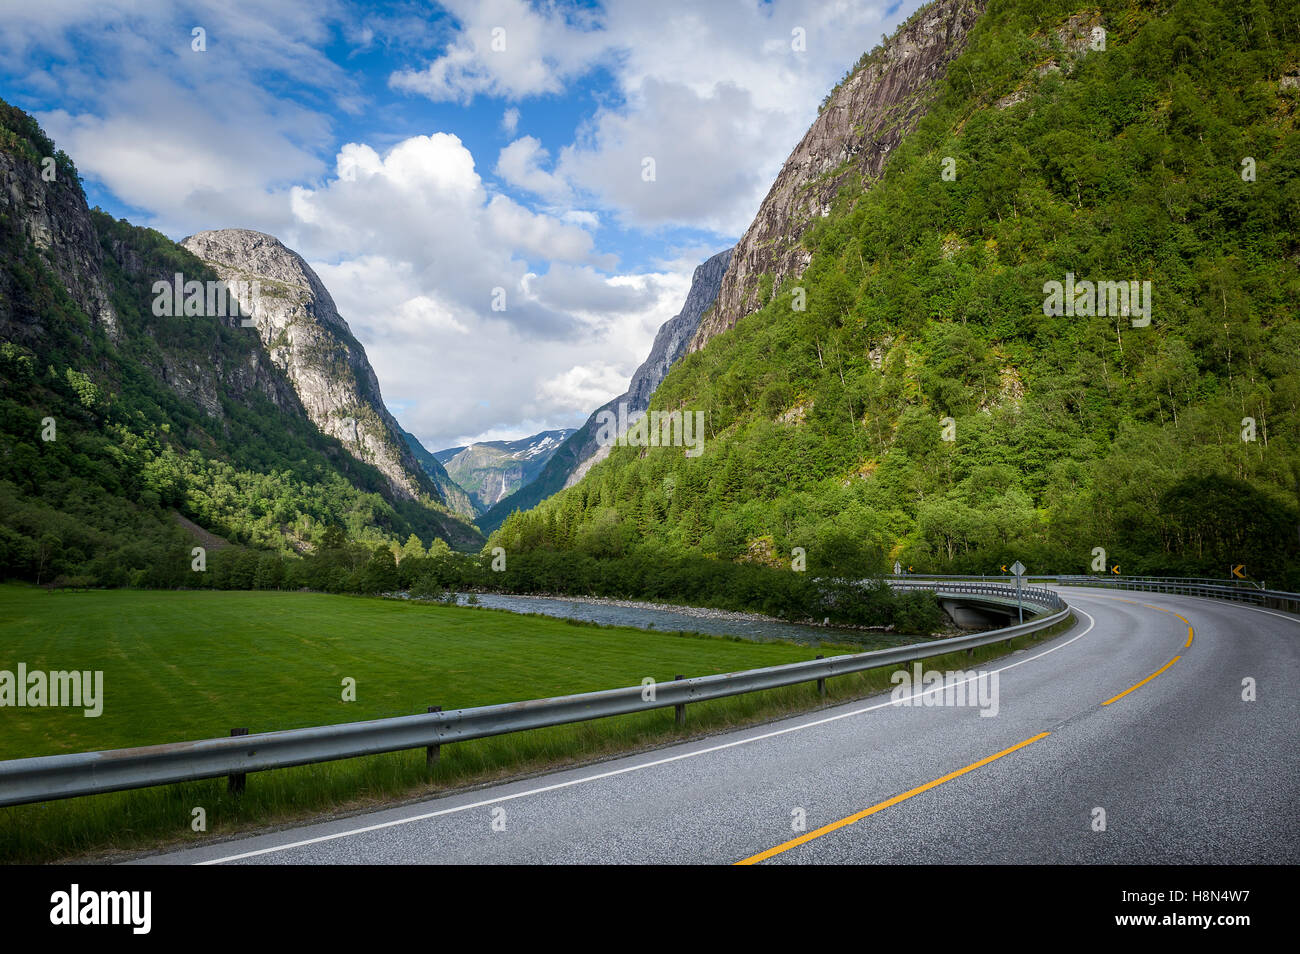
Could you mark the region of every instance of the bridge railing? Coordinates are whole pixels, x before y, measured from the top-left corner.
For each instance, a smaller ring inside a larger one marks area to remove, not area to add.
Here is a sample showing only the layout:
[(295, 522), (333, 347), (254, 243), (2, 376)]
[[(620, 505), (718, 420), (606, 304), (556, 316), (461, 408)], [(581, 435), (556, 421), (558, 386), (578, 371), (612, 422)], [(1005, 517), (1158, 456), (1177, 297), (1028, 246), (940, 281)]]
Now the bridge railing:
[[(1070, 609), (1052, 591), (1042, 590), (1030, 595), (1052, 610), (1026, 622), (996, 630), (885, 649), (745, 671), (559, 697), (366, 721), (125, 749), (36, 757), (0, 762), (0, 807), (227, 776), (237, 791), (247, 773), (425, 747), (431, 756), (435, 746), (547, 727), (673, 707), (681, 725), (688, 704), (817, 681), (822, 694), (827, 679), (1005, 642), (1049, 628), (1070, 618)], [(988, 595), (993, 587), (1004, 597), (1015, 588), (996, 584), (978, 584), (961, 588), (944, 587), (946, 592)]]
[[(1013, 585), (997, 583), (974, 583), (949, 581), (936, 578), (910, 579), (889, 578), (888, 583), (895, 590), (913, 591), (922, 590), (934, 592), (938, 595), (990, 596), (1003, 600), (1017, 600), (1017, 588)], [(1047, 588), (1023, 585), (1019, 589), (1019, 599), (1029, 608), (1042, 610), (1061, 610), (1066, 604), (1057, 592)]]

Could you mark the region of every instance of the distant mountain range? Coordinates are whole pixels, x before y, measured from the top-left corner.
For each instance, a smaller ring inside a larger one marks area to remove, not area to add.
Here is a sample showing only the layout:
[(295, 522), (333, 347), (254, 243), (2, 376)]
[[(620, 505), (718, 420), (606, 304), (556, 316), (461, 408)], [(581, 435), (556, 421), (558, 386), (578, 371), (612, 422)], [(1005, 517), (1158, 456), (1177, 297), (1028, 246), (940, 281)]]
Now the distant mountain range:
[[(436, 463), (472, 501), (476, 514), (482, 513), (506, 497), (533, 481), (564, 442), (576, 429), (570, 428), (544, 431), (531, 436), (511, 441), (490, 441), (439, 450), (430, 455)], [(414, 439), (407, 435), (408, 442)]]
[(472, 498), (447, 472), (435, 455), (427, 450), (416, 437), (398, 426), (398, 432), (410, 450), (414, 458), (439, 490), (448, 507), (456, 514), (473, 520), (481, 511)]

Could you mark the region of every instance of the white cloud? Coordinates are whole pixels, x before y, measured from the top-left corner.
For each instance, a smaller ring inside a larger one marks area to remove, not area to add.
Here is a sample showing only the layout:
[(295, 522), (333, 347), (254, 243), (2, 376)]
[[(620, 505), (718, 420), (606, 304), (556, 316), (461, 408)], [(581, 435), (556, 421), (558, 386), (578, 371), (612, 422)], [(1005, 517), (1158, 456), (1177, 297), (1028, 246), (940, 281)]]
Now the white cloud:
[(516, 132), (521, 115), (519, 109), (515, 107), (508, 107), (503, 114), (501, 122), (501, 127), (506, 134), (513, 136)]
[(423, 68), (396, 71), (389, 79), (394, 88), (421, 94), (433, 100), (468, 104), (479, 95), (511, 98), (562, 92), (566, 81), (589, 70), (605, 44), (595, 29), (597, 13), (552, 5), (536, 7), (522, 0), (443, 0), (442, 5), (458, 19), (460, 28), (444, 52)]
[(579, 413), (585, 409), (587, 414), (625, 390), (628, 382), (628, 375), (619, 367), (597, 362), (590, 365), (572, 367), (541, 384), (541, 394), (555, 401), (559, 407)]
[(531, 136), (524, 136), (512, 142), (500, 151), (495, 171), (505, 182), (552, 201), (561, 202), (569, 198), (571, 190), (563, 178), (542, 169), (541, 165), (549, 159), (549, 152), (542, 148), (539, 140)]
[(487, 209), (489, 222), (497, 238), (503, 242), (513, 242), (516, 248), (540, 258), (555, 261), (576, 261), (590, 259), (593, 253), (593, 243), (590, 235), (580, 227), (567, 224), (550, 215), (534, 213), (504, 195), (496, 195), (490, 201)]
[[(687, 223), (725, 234), (743, 233), (773, 178), (751, 159), (764, 155), (768, 127), (755, 112), (751, 93), (731, 84), (720, 85), (703, 97), (684, 84), (647, 80), (640, 93), (641, 105), (635, 112), (602, 110), (589, 125), (585, 144), (565, 147), (558, 164), (558, 177), (581, 185), (604, 205), (618, 210), (622, 220), (647, 226)], [(647, 159), (654, 160), (654, 178), (649, 180), (643, 173)]]
[[(294, 188), (290, 200), (293, 222), (284, 239), (311, 261), (371, 358), (387, 401), (403, 405), (402, 424), (435, 449), (495, 431), (516, 430), (521, 420), (549, 422), (546, 426), (576, 426), (599, 404), (620, 392), (646, 353), (659, 325), (679, 310), (689, 287), (690, 267), (631, 275), (609, 273), (612, 262), (594, 251), (589, 231), (556, 216), (527, 209), (505, 196), (491, 193), (475, 171), (472, 157), (456, 136), (439, 134), (408, 138), (382, 156), (369, 146), (350, 144), (339, 151), (334, 175), (315, 189)], [(492, 311), (492, 290), (506, 289), (506, 311)], [(530, 256), (547, 261), (546, 269), (535, 274), (526, 263)], [(601, 399), (589, 407), (580, 401), (597, 393)]]

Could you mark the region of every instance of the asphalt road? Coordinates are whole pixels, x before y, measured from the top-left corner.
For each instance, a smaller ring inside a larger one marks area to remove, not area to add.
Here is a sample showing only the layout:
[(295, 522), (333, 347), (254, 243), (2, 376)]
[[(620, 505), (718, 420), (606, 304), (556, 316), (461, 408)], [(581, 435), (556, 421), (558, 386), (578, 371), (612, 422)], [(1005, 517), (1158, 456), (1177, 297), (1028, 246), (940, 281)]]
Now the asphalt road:
[[(645, 754), (374, 813), (140, 859), (140, 863), (736, 863), (1300, 863), (1300, 617), (1197, 598), (1062, 587), (1080, 621), (1068, 634), (983, 666), (998, 677), (998, 714), (982, 717), (979, 707), (900, 705), (884, 696)], [(1254, 680), (1255, 701), (1243, 700), (1245, 679)]]

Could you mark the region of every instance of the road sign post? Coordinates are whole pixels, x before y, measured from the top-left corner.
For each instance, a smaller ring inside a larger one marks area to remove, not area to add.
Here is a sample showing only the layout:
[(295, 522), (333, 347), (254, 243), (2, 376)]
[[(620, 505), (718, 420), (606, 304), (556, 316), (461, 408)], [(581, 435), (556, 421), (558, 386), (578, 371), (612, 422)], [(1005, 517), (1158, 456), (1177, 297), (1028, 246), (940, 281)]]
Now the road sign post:
[(1017, 560), (1010, 568), (1011, 573), (1015, 576), (1018, 612), (1018, 621), (1023, 624), (1023, 606), (1021, 590), (1022, 578), (1027, 569)]
[[(244, 792), (246, 784), (246, 773), (234, 773), (228, 776), (228, 793), (234, 795), (240, 795)], [(230, 731), (230, 737), (244, 736), (248, 735), (249, 730), (245, 727), (233, 728)]]

